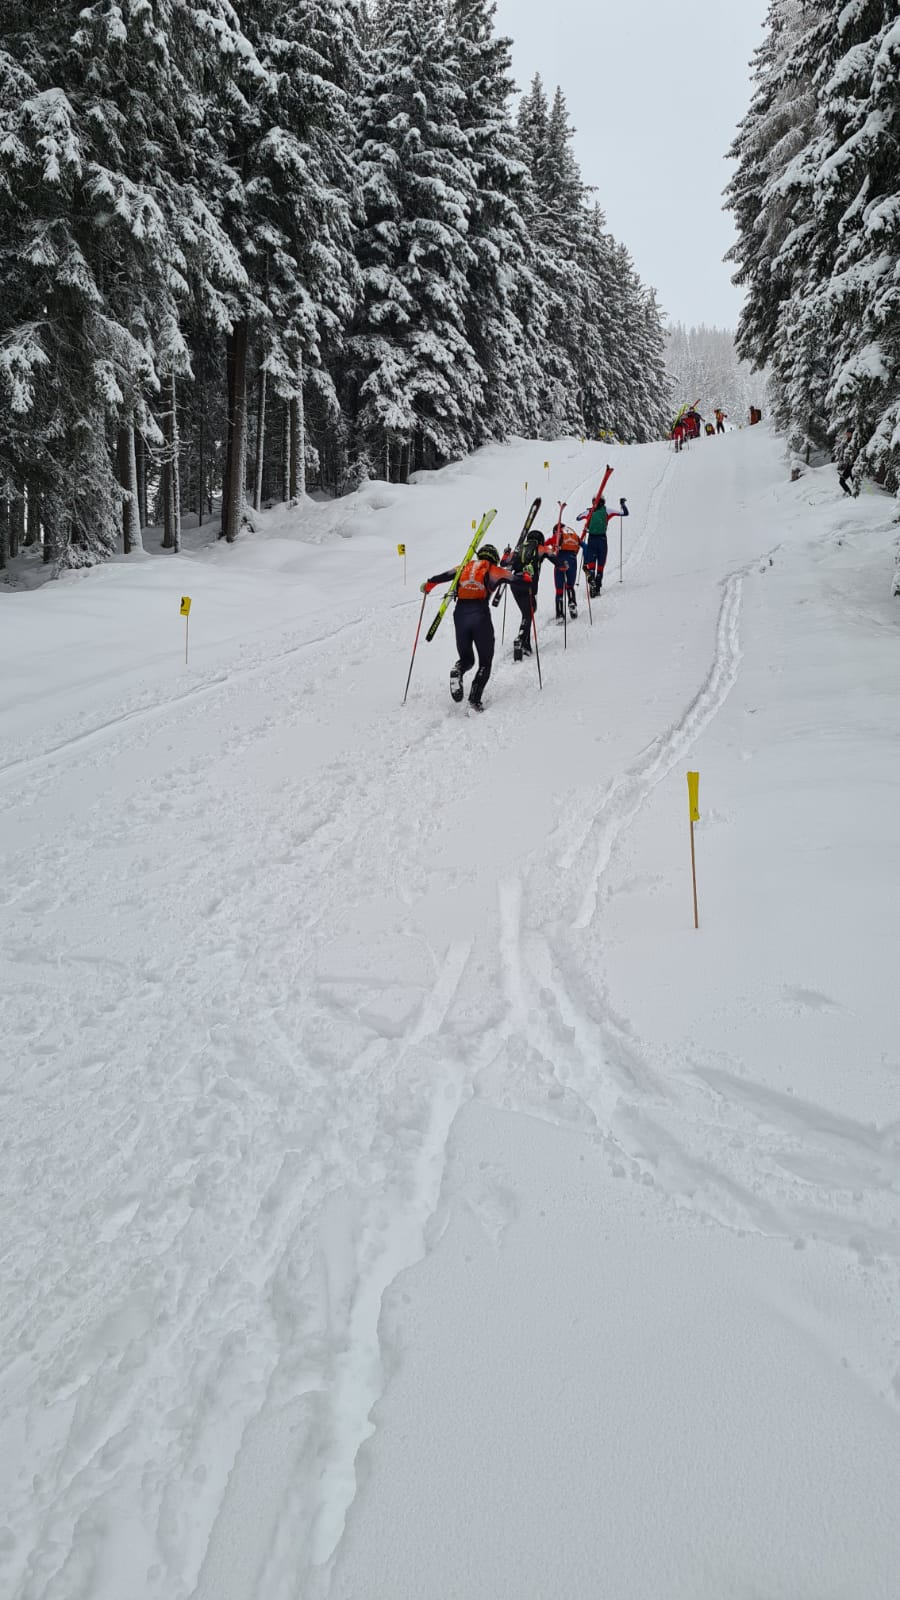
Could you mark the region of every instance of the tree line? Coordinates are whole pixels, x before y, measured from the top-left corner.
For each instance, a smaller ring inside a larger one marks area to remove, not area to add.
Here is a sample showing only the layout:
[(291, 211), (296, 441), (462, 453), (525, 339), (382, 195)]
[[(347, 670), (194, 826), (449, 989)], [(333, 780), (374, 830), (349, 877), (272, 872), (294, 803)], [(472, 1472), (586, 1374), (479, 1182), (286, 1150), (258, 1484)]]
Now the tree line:
[(490, 439), (610, 431), (627, 440), (651, 439), (665, 427), (668, 400), (661, 313), (580, 175), (564, 93), (548, 97), (538, 76), (513, 113), (509, 41), (495, 34), (493, 0), (116, 0), (48, 6), (41, 0), (3, 0), (7, 22), (0, 40), (0, 563), (26, 545), (41, 546), (45, 560), (79, 564), (140, 547), (143, 528), (160, 525), (165, 547), (180, 549), (182, 515), (221, 516), (222, 537), (236, 539), (249, 506), (296, 498), (312, 486), (340, 495), (373, 475), (396, 481), (463, 455)]
[(726, 195), (739, 234), (731, 255), (737, 267), (734, 281), (748, 289), (737, 337), (739, 352), (758, 368), (768, 365), (775, 416), (796, 451), (829, 450), (858, 478), (865, 470), (893, 491), (900, 489), (900, 21), (895, 0), (770, 0), (765, 36), (754, 63), (755, 93), (730, 154), (739, 163)]

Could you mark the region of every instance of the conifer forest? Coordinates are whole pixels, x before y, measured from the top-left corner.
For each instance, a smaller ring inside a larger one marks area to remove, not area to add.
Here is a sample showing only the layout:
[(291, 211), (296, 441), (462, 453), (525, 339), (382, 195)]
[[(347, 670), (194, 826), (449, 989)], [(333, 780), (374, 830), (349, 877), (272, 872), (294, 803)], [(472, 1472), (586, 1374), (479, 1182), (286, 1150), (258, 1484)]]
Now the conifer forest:
[(771, 0), (765, 34), (754, 63), (755, 92), (730, 154), (738, 163), (726, 197), (739, 233), (731, 255), (746, 296), (738, 330), (739, 354), (769, 372), (774, 418), (796, 452), (834, 452), (858, 485), (864, 473), (893, 490), (900, 488), (900, 14), (895, 0)]
[(0, 562), (32, 543), (49, 562), (77, 565), (140, 548), (143, 528), (160, 526), (165, 547), (180, 549), (182, 515), (220, 519), (223, 538), (235, 541), (247, 509), (315, 490), (341, 495), (372, 476), (397, 482), (509, 435), (612, 434), (628, 442), (658, 437), (666, 425), (668, 400), (661, 312), (582, 178), (572, 145), (573, 125), (563, 92), (550, 93), (539, 77), (515, 100), (508, 40), (496, 35), (493, 0), (213, 0), (98, 0), (92, 5), (3, 0), (0, 87)]

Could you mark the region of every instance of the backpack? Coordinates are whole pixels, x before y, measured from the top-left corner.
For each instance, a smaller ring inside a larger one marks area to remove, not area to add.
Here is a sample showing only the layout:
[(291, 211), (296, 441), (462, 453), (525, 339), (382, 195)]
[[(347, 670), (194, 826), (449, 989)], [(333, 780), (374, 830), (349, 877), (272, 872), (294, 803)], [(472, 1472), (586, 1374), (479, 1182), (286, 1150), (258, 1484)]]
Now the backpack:
[(486, 579), (492, 564), (487, 560), (476, 558), (466, 563), (459, 575), (456, 593), (457, 600), (487, 600)]

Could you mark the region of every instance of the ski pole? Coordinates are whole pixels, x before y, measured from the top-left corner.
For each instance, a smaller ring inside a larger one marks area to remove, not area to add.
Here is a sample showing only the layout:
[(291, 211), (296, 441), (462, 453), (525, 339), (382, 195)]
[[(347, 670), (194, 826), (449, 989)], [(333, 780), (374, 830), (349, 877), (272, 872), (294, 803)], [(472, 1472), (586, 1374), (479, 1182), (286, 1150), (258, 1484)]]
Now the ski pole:
[(415, 638), (406, 686), (402, 704), (406, 704), (420, 632), (427, 598), (427, 594), (423, 594), (422, 603)]
[(583, 562), (582, 568), (585, 579), (586, 593), (589, 617), (591, 628), (593, 625), (592, 610), (590, 584), (588, 578), (586, 567)]
[(538, 674), (540, 691), (542, 689), (542, 679), (536, 623), (536, 611), (534, 598), (532, 595), (532, 620), (535, 649), (536, 662)]
[(506, 618), (507, 596), (508, 584), (503, 584), (503, 612), (502, 619), (501, 644), (505, 643), (505, 624)]

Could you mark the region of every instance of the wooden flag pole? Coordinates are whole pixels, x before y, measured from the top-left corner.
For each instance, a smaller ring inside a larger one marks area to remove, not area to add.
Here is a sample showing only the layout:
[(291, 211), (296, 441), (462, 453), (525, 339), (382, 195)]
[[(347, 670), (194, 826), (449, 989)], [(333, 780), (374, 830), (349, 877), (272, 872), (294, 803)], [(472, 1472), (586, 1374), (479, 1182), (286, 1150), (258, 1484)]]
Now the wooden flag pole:
[(699, 773), (690, 771), (687, 775), (689, 794), (692, 881), (693, 887), (694, 928), (699, 930), (699, 919), (695, 843), (695, 824), (699, 819)]
[(189, 621), (191, 606), (191, 597), (182, 595), (180, 609), (180, 614), (185, 617), (185, 664), (188, 665), (189, 638)]

